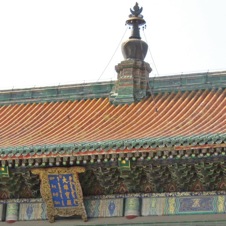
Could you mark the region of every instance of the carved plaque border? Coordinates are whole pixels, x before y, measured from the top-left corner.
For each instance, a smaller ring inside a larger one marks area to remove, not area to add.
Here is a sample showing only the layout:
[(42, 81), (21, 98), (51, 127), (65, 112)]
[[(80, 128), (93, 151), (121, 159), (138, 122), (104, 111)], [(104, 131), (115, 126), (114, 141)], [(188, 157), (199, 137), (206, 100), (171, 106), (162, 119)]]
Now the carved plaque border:
[[(85, 167), (55, 167), (51, 168), (41, 168), (31, 169), (32, 174), (37, 174), (40, 176), (41, 182), (40, 191), (43, 199), (46, 204), (47, 208), (47, 216), (50, 223), (54, 222), (54, 218), (55, 216), (59, 216), (70, 217), (68, 216), (78, 215), (82, 217), (83, 221), (87, 221), (87, 216), (85, 208), (83, 201), (83, 195), (81, 186), (79, 181), (78, 174), (79, 173), (81, 173), (85, 171)], [(54, 205), (53, 196), (51, 189), (49, 180), (49, 176), (54, 175), (54, 176), (61, 175), (69, 175), (67, 174), (71, 174), (73, 178), (73, 182), (75, 183), (76, 196), (76, 206), (70, 207), (57, 207)]]

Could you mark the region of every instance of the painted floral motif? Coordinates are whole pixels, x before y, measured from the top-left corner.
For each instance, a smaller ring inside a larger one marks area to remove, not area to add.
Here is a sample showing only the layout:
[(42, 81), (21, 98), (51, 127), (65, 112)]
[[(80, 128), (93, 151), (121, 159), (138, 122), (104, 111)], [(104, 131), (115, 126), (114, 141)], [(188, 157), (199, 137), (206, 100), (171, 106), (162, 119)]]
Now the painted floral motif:
[(32, 215), (33, 211), (33, 206), (32, 205), (28, 205), (27, 210), (26, 208), (26, 213), (28, 217), (28, 219), (30, 219)]
[(115, 209), (115, 205), (114, 201), (110, 201), (108, 208), (109, 212), (111, 216), (114, 214)]

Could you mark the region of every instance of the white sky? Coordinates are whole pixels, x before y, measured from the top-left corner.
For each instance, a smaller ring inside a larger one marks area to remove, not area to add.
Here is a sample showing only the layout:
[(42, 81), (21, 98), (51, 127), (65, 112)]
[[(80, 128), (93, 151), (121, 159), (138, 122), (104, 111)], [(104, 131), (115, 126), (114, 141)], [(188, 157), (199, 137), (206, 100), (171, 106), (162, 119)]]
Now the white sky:
[[(15, 0), (0, 0), (0, 89), (22, 88), (90, 82), (116, 79), (115, 65), (122, 61), (121, 47), (117, 48), (125, 32), (124, 40), (129, 38), (131, 30), (126, 30), (125, 22), (130, 14), (129, 9), (133, 7), (136, 1), (127, 0)], [(141, 33), (143, 40), (147, 41), (156, 66), (156, 70), (149, 52), (144, 60), (150, 63), (153, 71), (149, 76), (158, 76), (184, 73), (226, 70), (226, 0), (140, 0), (138, 5), (143, 7), (143, 16), (147, 23), (145, 33), (147, 40), (143, 36), (143, 30)], [(108, 64), (116, 49), (116, 53), (108, 66)]]

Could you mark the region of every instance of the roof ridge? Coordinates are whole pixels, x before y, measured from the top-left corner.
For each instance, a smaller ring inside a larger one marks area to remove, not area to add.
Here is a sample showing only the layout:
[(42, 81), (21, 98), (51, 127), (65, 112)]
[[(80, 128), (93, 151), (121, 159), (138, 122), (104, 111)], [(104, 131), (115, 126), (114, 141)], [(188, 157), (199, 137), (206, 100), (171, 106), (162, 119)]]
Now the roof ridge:
[[(29, 103), (37, 103), (54, 102), (70, 100), (92, 99), (97, 98), (103, 98), (108, 97), (112, 90), (116, 82), (117, 81), (109, 81), (107, 82), (103, 82), (87, 83), (66, 85), (56, 86), (27, 88), (23, 89), (0, 90), (0, 105), (18, 104)], [(167, 76), (149, 77), (149, 81), (151, 92), (155, 93), (167, 91), (171, 92), (174, 91), (199, 90), (197, 89), (225, 88), (226, 86), (226, 71), (220, 71), (216, 72), (209, 72), (186, 74)]]

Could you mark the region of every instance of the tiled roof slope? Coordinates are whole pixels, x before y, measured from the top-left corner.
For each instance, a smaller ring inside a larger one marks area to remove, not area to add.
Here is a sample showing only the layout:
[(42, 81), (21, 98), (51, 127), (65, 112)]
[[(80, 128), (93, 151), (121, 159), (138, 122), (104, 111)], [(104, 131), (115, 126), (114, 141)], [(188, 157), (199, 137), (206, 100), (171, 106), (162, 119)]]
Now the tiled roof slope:
[(8, 152), (15, 153), (23, 151), (36, 151), (51, 148), (51, 149), (72, 148), (78, 151), (82, 151), (127, 149), (139, 147), (147, 147), (183, 145), (209, 144), (224, 143), (226, 139), (226, 89), (222, 88), (212, 88), (189, 91), (160, 92), (151, 96), (147, 99), (140, 102), (129, 105), (121, 105), (115, 106), (109, 102), (109, 98), (101, 98), (82, 100), (19, 104), (9, 105), (4, 105), (0, 107), (0, 152), (4, 153)]

